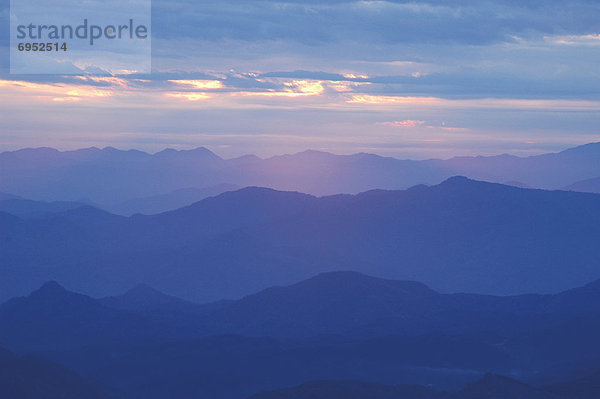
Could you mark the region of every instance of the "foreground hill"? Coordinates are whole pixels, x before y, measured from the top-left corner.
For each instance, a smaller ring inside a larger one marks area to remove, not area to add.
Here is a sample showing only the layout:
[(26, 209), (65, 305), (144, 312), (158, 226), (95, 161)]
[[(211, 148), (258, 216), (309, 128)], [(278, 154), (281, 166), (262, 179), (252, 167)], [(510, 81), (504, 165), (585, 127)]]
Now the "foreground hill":
[(487, 374), (480, 380), (473, 383), (456, 393), (445, 393), (432, 390), (419, 386), (393, 386), (355, 381), (313, 381), (302, 384), (296, 387), (263, 392), (251, 396), (247, 399), (567, 399), (567, 396), (563, 397), (527, 385), (512, 379), (491, 374)]
[[(554, 295), (489, 296), (473, 294), (441, 294), (419, 283), (376, 278), (353, 272), (331, 272), (289, 286), (273, 287), (235, 301), (220, 301), (199, 305), (165, 294), (145, 285), (139, 285), (122, 295), (97, 299), (68, 291), (55, 282), (49, 282), (26, 297), (14, 298), (0, 305), (0, 344), (16, 349), (51, 349), (57, 347), (180, 338), (229, 333), (256, 336), (291, 337), (306, 337), (328, 334), (341, 334), (354, 337), (373, 337), (400, 334), (414, 335), (436, 333), (457, 334), (494, 331), (501, 335), (515, 337), (515, 344), (528, 347), (522, 354), (529, 353), (532, 347), (541, 347), (537, 357), (549, 361), (559, 349), (567, 356), (577, 346), (586, 351), (585, 336), (590, 343), (600, 328), (596, 315), (600, 315), (600, 282), (596, 282)], [(560, 340), (560, 334), (579, 335), (579, 339)], [(586, 324), (585, 334), (577, 328)], [(562, 348), (563, 340), (569, 346)]]
[(594, 399), (600, 397), (600, 372), (598, 372), (585, 376), (572, 381), (557, 383), (545, 386), (544, 389), (555, 394), (565, 398), (582, 399)]
[(0, 397), (9, 399), (78, 399), (82, 398), (91, 399), (107, 399), (116, 397), (106, 389), (68, 370), (63, 367), (40, 358), (15, 354), (0, 347)]
[(160, 399), (165, 397), (190, 398), (207, 397), (216, 399), (225, 398), (243, 398), (260, 391), (301, 384), (305, 381), (320, 379), (355, 379), (386, 384), (433, 384), (437, 387), (458, 389), (489, 370), (504, 374), (513, 366), (498, 349), (469, 339), (440, 336), (378, 338), (366, 341), (350, 340), (340, 337), (316, 337), (304, 340), (291, 340), (223, 335), (199, 339), (148, 344), (110, 345), (87, 347), (64, 352), (46, 353), (51, 359), (98, 380), (125, 393), (130, 398)]
[(394, 386), (358, 381), (310, 381), (293, 388), (287, 388), (263, 392), (250, 396), (249, 399), (441, 399), (441, 393), (418, 386)]
[(571, 398), (571, 396), (562, 397), (550, 392), (530, 386), (510, 378), (491, 374), (486, 374), (482, 379), (470, 384), (457, 393), (448, 396), (448, 399), (564, 399)]
[(252, 395), (247, 399), (590, 399), (598, 397), (597, 376), (591, 376), (580, 380), (538, 388), (523, 383), (513, 379), (498, 375), (487, 374), (482, 378), (472, 383), (455, 393), (447, 393), (435, 391), (419, 386), (393, 386), (357, 381), (310, 381), (295, 387), (262, 392)]
[(323, 274), (291, 286), (270, 288), (236, 301), (222, 301), (199, 305), (166, 295), (146, 286), (138, 286), (121, 296), (96, 299), (67, 291), (56, 283), (48, 283), (28, 296), (10, 300), (0, 306), (0, 344), (15, 350), (45, 350), (75, 348), (85, 345), (128, 344), (143, 344), (168, 340), (197, 338), (217, 334), (238, 334), (244, 336), (305, 339), (315, 336), (342, 336), (356, 343), (377, 340), (356, 348), (356, 353), (379, 352), (398, 353), (410, 363), (430, 359), (431, 364), (443, 365), (445, 353), (455, 367), (518, 367), (511, 358), (519, 359), (519, 367), (543, 369), (574, 361), (582, 357), (600, 357), (600, 351), (594, 345), (595, 338), (600, 332), (600, 283), (596, 283), (554, 295), (528, 295), (509, 297), (499, 297), (470, 294), (440, 294), (419, 283), (374, 278), (354, 272), (334, 272)]
[(102, 300), (97, 300), (84, 295), (68, 291), (55, 282), (49, 282), (26, 297), (13, 298), (0, 306), (0, 344), (14, 350), (42, 350), (70, 348), (86, 345), (129, 342), (145, 342), (178, 337), (191, 337), (197, 334), (192, 314), (187, 321), (174, 326), (169, 318), (149, 317), (142, 312), (135, 312), (128, 310), (122, 310), (121, 302), (113, 302), (115, 308), (105, 306)]
[[(600, 281), (594, 282), (582, 287), (551, 295), (490, 296), (473, 294), (441, 294), (417, 282), (380, 279), (353, 272), (331, 272), (288, 286), (270, 288), (235, 301), (213, 307), (205, 327), (210, 331), (211, 326), (220, 326), (214, 333), (224, 332), (258, 336), (302, 337), (324, 334), (343, 334), (360, 337), (393, 334), (414, 334), (438, 332), (454, 333), (495, 331), (510, 335), (518, 334), (522, 331), (530, 332), (547, 328), (560, 328), (571, 320), (582, 318), (591, 324), (600, 310)], [(538, 341), (538, 345), (545, 341), (550, 345), (550, 338)], [(589, 328), (590, 335), (600, 329)]]
[[(200, 397), (222, 398), (245, 397), (256, 392), (299, 384), (312, 380), (358, 380), (386, 384), (431, 384), (438, 390), (457, 390), (488, 372), (517, 375), (524, 380), (564, 381), (568, 377), (589, 374), (600, 362), (600, 348), (596, 345), (600, 330), (600, 284), (596, 282), (555, 295), (531, 295), (499, 297), (470, 294), (441, 294), (417, 282), (380, 279), (353, 272), (325, 273), (289, 286), (271, 288), (238, 300), (199, 305), (166, 295), (146, 286), (138, 286), (121, 296), (96, 299), (67, 291), (56, 283), (48, 283), (27, 297), (16, 298), (0, 305), (0, 344), (13, 350), (38, 351), (52, 360), (125, 393), (129, 398)], [(491, 386), (491, 392), (519, 393), (526, 388), (496, 377), (467, 388), (464, 398), (477, 398)], [(575, 384), (592, 393), (595, 380), (591, 377)], [(548, 392), (564, 392), (576, 388), (558, 386), (547, 388)]]

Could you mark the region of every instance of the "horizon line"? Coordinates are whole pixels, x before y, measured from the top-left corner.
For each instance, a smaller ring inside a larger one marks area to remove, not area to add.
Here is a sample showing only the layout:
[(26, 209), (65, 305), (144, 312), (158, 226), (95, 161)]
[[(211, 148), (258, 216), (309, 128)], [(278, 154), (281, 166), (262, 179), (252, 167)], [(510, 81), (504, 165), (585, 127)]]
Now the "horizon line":
[(200, 146), (189, 148), (178, 149), (171, 147), (166, 147), (155, 152), (151, 152), (133, 148), (122, 149), (109, 145), (103, 147), (93, 146), (74, 149), (61, 149), (47, 146), (33, 147), (25, 147), (14, 150), (2, 151), (0, 155), (15, 153), (23, 151), (50, 150), (60, 153), (70, 153), (89, 150), (106, 151), (114, 150), (120, 152), (135, 152), (144, 154), (150, 156), (155, 156), (162, 153), (169, 152), (183, 153), (201, 150), (206, 151), (224, 161), (233, 160), (249, 157), (254, 157), (262, 160), (266, 160), (283, 157), (296, 156), (307, 153), (312, 153), (325, 154), (340, 157), (351, 157), (363, 155), (370, 155), (385, 158), (403, 161), (413, 161), (418, 162), (436, 160), (447, 160), (465, 158), (479, 158), (477, 157), (490, 158), (504, 156), (509, 156), (523, 159), (552, 154), (557, 154), (574, 149), (592, 145), (600, 145), (600, 140), (583, 144), (565, 147), (562, 150), (546, 152), (535, 155), (522, 156), (504, 152), (492, 155), (458, 155), (446, 158), (428, 158), (418, 159), (402, 158), (374, 153), (366, 152), (358, 152), (346, 154), (342, 154), (309, 148), (304, 150), (291, 153), (285, 153), (264, 157), (249, 153), (234, 157), (229, 158), (225, 158), (206, 146)]

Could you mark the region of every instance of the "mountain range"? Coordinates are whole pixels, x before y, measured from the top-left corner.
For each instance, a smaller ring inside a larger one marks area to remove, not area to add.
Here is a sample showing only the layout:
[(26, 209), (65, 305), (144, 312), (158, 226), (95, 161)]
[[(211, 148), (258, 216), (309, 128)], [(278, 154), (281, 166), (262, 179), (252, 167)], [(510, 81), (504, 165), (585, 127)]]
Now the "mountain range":
[(115, 295), (139, 283), (145, 283), (170, 294), (198, 302), (240, 297), (274, 285), (288, 284), (327, 271), (352, 270), (387, 278), (420, 281), (441, 292), (473, 292), (489, 294), (552, 293), (579, 286), (599, 278), (600, 247), (596, 244), (600, 233), (600, 194), (526, 189), (456, 177), (434, 186), (419, 186), (399, 191), (374, 190), (356, 195), (339, 195), (323, 197), (251, 187), (204, 199), (190, 206), (157, 215), (122, 217), (88, 206), (25, 217), (26, 201), (15, 215), (0, 211), (0, 261), (2, 265), (0, 284), (0, 300), (24, 294), (48, 280), (58, 280), (78, 291), (97, 296)]
[[(349, 271), (322, 274), (290, 286), (270, 288), (239, 300), (199, 305), (166, 295), (146, 286), (138, 286), (120, 296), (96, 299), (69, 291), (51, 281), (26, 297), (12, 299), (0, 306), (0, 345), (14, 351), (33, 352), (92, 381), (98, 381), (129, 398), (197, 397), (244, 398), (256, 392), (296, 385), (313, 380), (358, 380), (360, 390), (402, 399), (408, 392), (443, 399), (499, 398), (590, 399), (595, 391), (600, 354), (596, 342), (600, 329), (600, 283), (596, 282), (555, 295), (529, 295), (509, 297), (482, 296), (475, 294), (440, 294), (419, 283), (379, 279)], [(309, 392), (323, 392), (335, 395), (357, 385), (309, 384)], [(306, 397), (305, 386), (280, 392), (281, 397)], [(502, 377), (484, 376), (488, 371), (512, 376), (543, 388), (536, 388)], [(377, 384), (427, 384), (431, 389), (415, 387), (383, 388)]]
[[(585, 348), (600, 330), (597, 316), (600, 312), (600, 281), (554, 295), (488, 296), (473, 294), (440, 294), (419, 283), (375, 278), (354, 272), (331, 272), (288, 286), (270, 288), (235, 301), (221, 301), (205, 304), (196, 304), (163, 294), (147, 286), (138, 286), (120, 296), (96, 299), (68, 291), (55, 282), (49, 282), (26, 297), (13, 298), (0, 306), (0, 345), (16, 350), (47, 350), (72, 348), (87, 345), (155, 342), (167, 339), (195, 338), (221, 334), (233, 334), (258, 337), (268, 336), (284, 339), (306, 339), (317, 336), (343, 336), (356, 340), (395, 336), (416, 337), (430, 334), (455, 335), (492, 333), (509, 338), (514, 348), (525, 347), (520, 354), (521, 359), (530, 351), (531, 357), (543, 358), (547, 366), (559, 360), (575, 356), (578, 347)], [(567, 336), (573, 320), (588, 327), (586, 334), (579, 333), (579, 340), (554, 339), (558, 335)], [(497, 350), (489, 347), (488, 359), (493, 359)], [(587, 348), (588, 355), (597, 353)]]
[(533, 156), (458, 157), (446, 160), (407, 161), (364, 154), (341, 156), (313, 151), (262, 159), (252, 155), (226, 160), (204, 148), (186, 151), (166, 150), (155, 154), (95, 148), (65, 152), (44, 148), (0, 153), (0, 398), (94, 398), (149, 399), (209, 397), (213, 399), (327, 398), (382, 399), (583, 399), (598, 398), (600, 382), (600, 246), (600, 190), (596, 187), (600, 169), (600, 142), (556, 153)]
[(48, 201), (80, 201), (105, 206), (107, 210), (125, 214), (156, 212), (182, 205), (185, 200), (198, 200), (198, 194), (190, 195), (190, 190), (213, 190), (220, 186), (258, 186), (288, 191), (298, 191), (320, 196), (344, 193), (357, 193), (374, 189), (405, 189), (418, 184), (437, 184), (451, 176), (460, 175), (475, 179), (535, 188), (560, 189), (580, 181), (600, 177), (600, 143), (592, 143), (559, 152), (527, 157), (518, 157), (505, 154), (487, 157), (457, 157), (445, 160), (434, 159), (421, 161), (403, 160), (363, 153), (351, 155), (336, 155), (324, 152), (310, 151), (262, 159), (252, 155), (229, 159), (221, 158), (204, 147), (180, 151), (169, 149), (153, 154), (134, 150), (124, 151), (109, 147), (103, 149), (93, 148), (62, 152), (51, 148), (36, 148), (0, 153), (0, 191), (35, 200)]

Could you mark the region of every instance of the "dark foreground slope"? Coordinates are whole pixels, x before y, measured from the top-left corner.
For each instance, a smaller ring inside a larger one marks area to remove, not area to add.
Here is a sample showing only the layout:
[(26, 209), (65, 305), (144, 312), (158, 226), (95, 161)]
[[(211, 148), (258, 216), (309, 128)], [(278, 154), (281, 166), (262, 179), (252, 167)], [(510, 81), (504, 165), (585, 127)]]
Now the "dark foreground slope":
[(555, 295), (531, 295), (499, 297), (470, 294), (441, 294), (415, 282), (379, 279), (354, 272), (337, 272), (324, 274), (290, 286), (270, 288), (237, 301), (227, 301), (198, 305), (165, 295), (143, 285), (119, 297), (96, 299), (67, 291), (55, 283), (49, 283), (27, 297), (13, 299), (0, 306), (0, 345), (16, 350), (35, 351), (81, 374), (98, 380), (135, 398), (161, 398), (173, 394), (179, 397), (242, 398), (259, 391), (297, 385), (310, 380), (357, 380), (388, 384), (430, 384), (438, 390), (456, 390), (489, 372), (515, 375), (526, 381), (541, 380), (550, 383), (588, 374), (600, 366), (600, 349), (596, 343), (600, 332), (600, 286), (597, 282)]
[[(193, 314), (186, 317), (177, 319), (178, 323), (174, 324), (172, 318), (163, 316), (163, 311), (149, 315), (141, 311), (134, 311), (121, 307), (119, 302), (115, 303), (116, 308), (105, 306), (102, 300), (97, 300), (84, 295), (68, 291), (55, 282), (49, 282), (26, 297), (13, 298), (0, 306), (0, 345), (16, 350), (44, 350), (72, 348), (87, 345), (113, 343), (154, 342), (162, 340), (186, 337), (190, 338), (199, 335), (198, 322)], [(183, 305), (187, 302), (179, 300)]]
[(550, 386), (536, 387), (499, 375), (487, 374), (482, 378), (472, 383), (457, 392), (450, 393), (435, 391), (419, 386), (402, 385), (394, 386), (356, 381), (310, 381), (295, 387), (262, 392), (252, 395), (248, 399), (590, 399), (598, 397), (598, 375), (590, 376), (583, 379)]
[[(323, 335), (342, 335), (354, 338), (365, 338), (401, 335), (494, 333), (502, 336), (519, 338), (519, 345), (529, 348), (536, 347), (550, 356), (560, 350), (567, 356), (578, 344), (581, 352), (600, 329), (597, 322), (600, 314), (600, 283), (596, 282), (554, 295), (528, 295), (503, 297), (472, 294), (441, 294), (420, 283), (381, 279), (354, 272), (331, 272), (289, 286), (273, 287), (234, 301), (220, 301), (200, 305), (167, 295), (147, 286), (138, 286), (121, 296), (98, 299), (68, 291), (55, 282), (47, 283), (26, 297), (13, 298), (0, 306), (0, 343), (13, 349), (40, 350), (86, 345), (203, 337), (214, 334), (235, 334), (258, 337), (301, 338)], [(565, 341), (571, 346), (561, 349), (560, 334), (580, 337)], [(578, 327), (583, 325), (588, 327), (583, 331)]]
[(141, 345), (106, 345), (69, 351), (46, 353), (51, 359), (126, 393), (128, 397), (160, 399), (172, 395), (179, 398), (209, 397), (214, 399), (244, 397), (259, 391), (297, 385), (309, 380), (326, 379), (354, 379), (385, 384), (429, 384), (446, 389), (458, 389), (490, 370), (499, 373), (507, 373), (514, 365), (509, 358), (491, 345), (464, 337), (433, 336), (409, 337), (398, 336), (365, 340), (354, 340), (341, 337), (316, 337), (304, 340), (291, 340), (221, 335), (201, 339)]
[(90, 381), (63, 367), (40, 358), (15, 354), (4, 349), (0, 348), (0, 397), (10, 399), (102, 399), (117, 398), (114, 394), (97, 384)]
[(441, 399), (441, 393), (436, 391), (430, 390), (423, 387), (414, 385), (393, 386), (359, 381), (311, 381), (292, 388), (286, 388), (258, 393), (249, 397), (249, 399)]

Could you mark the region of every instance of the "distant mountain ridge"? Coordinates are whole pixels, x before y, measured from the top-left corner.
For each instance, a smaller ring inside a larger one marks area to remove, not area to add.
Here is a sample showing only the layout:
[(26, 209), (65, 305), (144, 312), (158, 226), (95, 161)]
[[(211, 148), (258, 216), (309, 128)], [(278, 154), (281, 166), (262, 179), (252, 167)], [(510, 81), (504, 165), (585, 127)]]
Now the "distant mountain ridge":
[(584, 192), (595, 193), (600, 193), (600, 177), (593, 178), (584, 180), (576, 182), (563, 188), (564, 190)]
[[(214, 399), (248, 398), (337, 399), (596, 399), (599, 393), (600, 335), (600, 194), (525, 188), (561, 184), (597, 177), (598, 143), (553, 154), (524, 158), (509, 156), (456, 158), (445, 161), (402, 161), (365, 154), (340, 157), (313, 151), (262, 160), (251, 156), (225, 161), (204, 148), (185, 152), (169, 150), (152, 155), (109, 148), (63, 153), (46, 149), (0, 154), (0, 191), (13, 192), (2, 184), (22, 184), (15, 195), (0, 193), (0, 301), (29, 292), (0, 304), (0, 346), (13, 351), (35, 351), (56, 364), (0, 350), (0, 396), (17, 397), (47, 391), (46, 397), (105, 397), (105, 390), (87, 382), (89, 377), (133, 399), (149, 399), (206, 397)], [(151, 215), (119, 216), (97, 208), (94, 201), (120, 197), (135, 192), (135, 207), (171, 204), (179, 209)], [(426, 182), (457, 171), (507, 183), (503, 185), (454, 176), (432, 186), (420, 184), (399, 192), (380, 189), (410, 181)], [(49, 200), (55, 194), (87, 199), (73, 202), (44, 202), (23, 199), (30, 181)], [(224, 182), (259, 185), (219, 194)], [(295, 188), (312, 193), (337, 193), (323, 197), (259, 186)], [(378, 189), (348, 194), (368, 184)], [(192, 187), (213, 187), (207, 193)], [(197, 194), (205, 199), (189, 204)]]
[(27, 198), (48, 201), (64, 200), (71, 201), (86, 198), (95, 203), (114, 204), (138, 198), (161, 196), (174, 191), (191, 187), (208, 187), (224, 184), (239, 186), (260, 186), (283, 190), (299, 191), (316, 195), (329, 195), (341, 193), (356, 193), (373, 189), (403, 189), (419, 184), (437, 184), (453, 175), (463, 175), (474, 179), (495, 182), (514, 181), (523, 186), (548, 189), (558, 189), (585, 179), (596, 178), (600, 165), (600, 143), (591, 143), (560, 152), (522, 158), (505, 154), (487, 157), (457, 157), (445, 160), (434, 159), (421, 161), (402, 160), (370, 154), (338, 155), (311, 150), (291, 155), (274, 156), (266, 159), (250, 156), (228, 159), (221, 158), (204, 147), (181, 151), (169, 149), (153, 154), (134, 150), (124, 151), (109, 147), (103, 149), (93, 148), (62, 152), (49, 148), (26, 149), (0, 153), (0, 190)]
[(220, 184), (215, 186), (203, 188), (198, 188), (192, 187), (179, 189), (166, 194), (142, 198), (135, 198), (115, 204), (99, 206), (106, 210), (119, 215), (128, 216), (138, 213), (147, 215), (156, 214), (184, 207), (208, 197), (218, 195), (224, 192), (236, 190), (242, 188), (237, 186), (229, 184)]
[(64, 212), (88, 205), (76, 202), (61, 201), (49, 202), (36, 201), (19, 198), (0, 199), (0, 211), (8, 213), (16, 216), (25, 218), (32, 217), (37, 217)]

